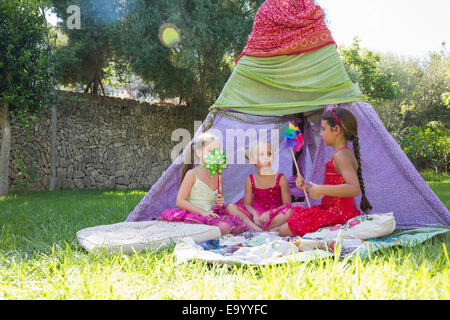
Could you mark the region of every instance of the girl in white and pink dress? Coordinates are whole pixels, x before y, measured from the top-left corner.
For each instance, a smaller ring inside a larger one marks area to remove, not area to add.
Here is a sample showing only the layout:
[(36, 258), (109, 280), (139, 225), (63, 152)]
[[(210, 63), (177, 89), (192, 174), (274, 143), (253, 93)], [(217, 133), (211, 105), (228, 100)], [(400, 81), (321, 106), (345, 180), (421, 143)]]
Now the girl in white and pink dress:
[(237, 216), (230, 214), (224, 206), (224, 199), (222, 194), (218, 192), (217, 178), (217, 173), (211, 176), (208, 169), (201, 167), (207, 155), (211, 153), (213, 149), (219, 150), (220, 143), (217, 137), (209, 133), (202, 133), (191, 145), (190, 154), (187, 152), (188, 159), (185, 159), (185, 164), (190, 162), (192, 168), (196, 156), (199, 165), (191, 169), (186, 164), (181, 175), (181, 185), (177, 196), (176, 203), (177, 208), (173, 208), (163, 211), (158, 220), (177, 222), (196, 223), (217, 226), (221, 231), (222, 235), (230, 233), (234, 234), (238, 234), (251, 229)]

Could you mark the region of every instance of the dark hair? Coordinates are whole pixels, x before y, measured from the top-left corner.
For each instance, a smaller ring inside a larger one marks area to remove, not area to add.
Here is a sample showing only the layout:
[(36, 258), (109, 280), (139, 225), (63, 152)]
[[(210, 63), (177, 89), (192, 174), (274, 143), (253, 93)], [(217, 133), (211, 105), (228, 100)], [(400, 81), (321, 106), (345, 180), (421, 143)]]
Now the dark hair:
[(357, 121), (355, 117), (352, 112), (346, 109), (338, 107), (334, 109), (334, 113), (333, 115), (333, 110), (329, 110), (322, 115), (321, 119), (327, 121), (332, 128), (339, 125), (335, 119), (334, 115), (335, 114), (338, 120), (342, 127), (342, 131), (345, 139), (348, 141), (352, 141), (353, 145), (354, 154), (358, 164), (357, 174), (359, 179), (360, 187), (362, 194), (361, 202), (360, 207), (364, 213), (368, 213), (372, 208), (372, 206), (368, 200), (365, 190), (364, 182), (363, 178), (360, 157), (360, 150), (358, 134), (358, 126)]

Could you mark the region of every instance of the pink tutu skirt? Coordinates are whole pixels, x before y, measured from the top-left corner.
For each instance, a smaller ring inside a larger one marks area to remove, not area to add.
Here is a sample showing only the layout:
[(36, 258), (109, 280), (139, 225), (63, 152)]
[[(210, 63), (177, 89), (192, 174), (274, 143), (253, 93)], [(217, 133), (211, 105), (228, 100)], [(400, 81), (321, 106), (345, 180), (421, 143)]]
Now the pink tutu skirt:
[(227, 213), (225, 207), (221, 207), (217, 205), (212, 206), (212, 211), (220, 217), (210, 217), (202, 216), (198, 214), (191, 212), (187, 210), (183, 210), (178, 208), (173, 208), (164, 210), (161, 215), (157, 220), (169, 221), (174, 222), (182, 222), (194, 224), (203, 224), (220, 227), (221, 231), (228, 230), (227, 233), (238, 234), (242, 233), (249, 230), (249, 229), (238, 216), (231, 215)]

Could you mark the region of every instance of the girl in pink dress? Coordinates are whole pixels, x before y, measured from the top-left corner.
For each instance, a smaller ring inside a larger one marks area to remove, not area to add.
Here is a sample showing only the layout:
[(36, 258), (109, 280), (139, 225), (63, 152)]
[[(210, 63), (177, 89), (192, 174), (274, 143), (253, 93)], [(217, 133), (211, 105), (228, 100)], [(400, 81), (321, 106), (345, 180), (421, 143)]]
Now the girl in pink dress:
[(278, 221), (281, 215), (286, 215), (291, 209), (291, 196), (287, 180), (285, 176), (275, 171), (271, 168), (274, 158), (274, 150), (271, 144), (265, 142), (261, 142), (254, 145), (250, 151), (249, 156), (250, 162), (255, 164), (257, 168), (257, 173), (251, 175), (246, 179), (244, 199), (235, 204), (228, 204), (230, 214), (237, 214), (244, 222), (256, 224), (255, 230), (268, 230), (275, 225), (279, 225)]
[[(270, 231), (277, 231), (283, 236), (291, 236), (295, 235), (302, 236), (308, 233), (314, 232), (321, 228), (345, 223), (352, 218), (362, 213), (355, 205), (354, 198), (362, 192), (360, 208), (365, 214), (372, 208), (366, 196), (361, 167), (357, 121), (351, 111), (343, 108), (334, 108), (323, 114), (321, 122), (321, 137), (325, 144), (334, 148), (334, 154), (331, 160), (325, 164), (324, 180), (322, 185), (311, 183), (308, 187), (303, 177), (298, 176), (296, 180), (297, 187), (301, 189), (305, 188), (315, 200), (321, 200), (321, 204), (309, 208), (295, 207), (282, 225)], [(348, 141), (352, 141), (354, 151), (347, 147)]]
[[(181, 176), (181, 185), (177, 196), (176, 203), (177, 208), (166, 209), (157, 220), (167, 221), (205, 224), (219, 227), (222, 235), (229, 233), (238, 234), (251, 229), (240, 220), (237, 216), (229, 214), (224, 206), (224, 199), (222, 194), (218, 193), (217, 182), (217, 173), (211, 176), (208, 169), (201, 167), (207, 155), (211, 153), (213, 149), (219, 149), (220, 145), (219, 139), (214, 135), (207, 133), (203, 133), (191, 144), (190, 151), (186, 153), (187, 158)], [(194, 157), (195, 155), (199, 163), (196, 167), (192, 168), (194, 163)]]

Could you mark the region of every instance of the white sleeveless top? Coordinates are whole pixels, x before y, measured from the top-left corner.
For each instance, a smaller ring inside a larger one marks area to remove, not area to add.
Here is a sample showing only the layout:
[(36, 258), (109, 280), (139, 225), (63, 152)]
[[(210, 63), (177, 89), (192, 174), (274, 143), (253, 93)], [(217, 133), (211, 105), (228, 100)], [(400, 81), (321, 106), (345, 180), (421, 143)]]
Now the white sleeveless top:
[(195, 206), (202, 209), (206, 211), (211, 211), (212, 206), (216, 204), (217, 190), (212, 190), (207, 184), (200, 180), (194, 172), (196, 178), (195, 182), (191, 189), (189, 196), (186, 200)]

